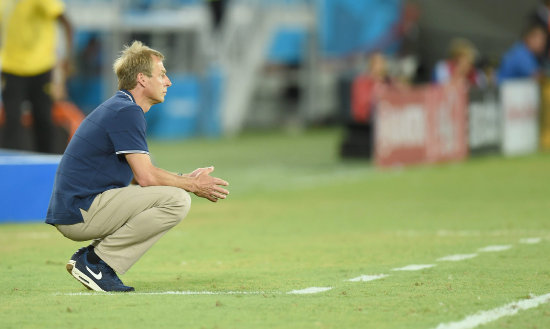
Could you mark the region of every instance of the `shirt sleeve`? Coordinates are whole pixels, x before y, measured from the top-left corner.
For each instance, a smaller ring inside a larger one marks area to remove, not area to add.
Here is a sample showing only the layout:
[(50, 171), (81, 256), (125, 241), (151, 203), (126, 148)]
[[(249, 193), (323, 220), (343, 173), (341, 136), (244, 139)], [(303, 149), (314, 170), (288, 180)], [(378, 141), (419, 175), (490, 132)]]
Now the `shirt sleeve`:
[(146, 122), (142, 110), (136, 107), (132, 107), (121, 110), (116, 117), (115, 121), (110, 128), (108, 133), (113, 145), (116, 154), (121, 154), (138, 153), (149, 154), (149, 152), (146, 140)]

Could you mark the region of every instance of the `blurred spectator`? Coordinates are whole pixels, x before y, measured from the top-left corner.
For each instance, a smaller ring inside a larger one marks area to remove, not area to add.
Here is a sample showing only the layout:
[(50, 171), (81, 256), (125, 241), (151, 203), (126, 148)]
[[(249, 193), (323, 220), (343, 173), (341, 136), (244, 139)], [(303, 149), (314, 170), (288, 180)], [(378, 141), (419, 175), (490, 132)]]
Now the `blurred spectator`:
[[(53, 144), (52, 137), (54, 130), (51, 113), (52, 109), (52, 94), (62, 98), (66, 91), (52, 88), (52, 71), (56, 64), (56, 23), (59, 22), (64, 27), (67, 53), (72, 49), (72, 28), (64, 14), (64, 3), (60, 0), (28, 0), (24, 1), (8, 0), (1, 0), (0, 5), (0, 25), (2, 32), (2, 47), (0, 51), (0, 58), (2, 65), (2, 97), (4, 105), (6, 119), (2, 147), (17, 149), (22, 149), (21, 138), (22, 127), (21, 120), (22, 105), (25, 101), (29, 101), (32, 107), (35, 147), (38, 152), (53, 152)], [(68, 59), (62, 62), (63, 76), (69, 70)], [(65, 84), (58, 84), (60, 88)]]
[(376, 52), (369, 57), (367, 69), (364, 73), (356, 77), (351, 88), (351, 121), (346, 122), (345, 136), (340, 147), (340, 153), (342, 157), (351, 158), (363, 158), (367, 159), (371, 157), (373, 152), (374, 136), (374, 113), (377, 100), (381, 93), (393, 85), (388, 73), (388, 63), (386, 58), (381, 52)]
[(366, 72), (358, 76), (354, 81), (352, 87), (352, 117), (355, 122), (360, 123), (365, 123), (370, 121), (377, 95), (379, 93), (389, 85), (390, 81), (387, 71), (387, 62), (385, 57), (382, 53), (378, 52), (371, 55)]
[(545, 30), (539, 25), (535, 24), (528, 27), (523, 34), (522, 40), (518, 42), (504, 54), (501, 63), (498, 74), (499, 83), (507, 79), (534, 77), (532, 78), (539, 78), (541, 71), (541, 66), (537, 59), (537, 56), (542, 55), (545, 49), (546, 37)]
[(451, 83), (465, 83), (470, 86), (480, 86), (482, 83), (479, 75), (474, 65), (477, 54), (477, 50), (469, 40), (459, 38), (452, 40), (449, 49), (449, 58), (445, 60), (439, 61), (436, 65), (434, 70), (433, 81), (440, 84)]
[(541, 58), (543, 62), (549, 62), (550, 50), (550, 0), (542, 0), (530, 17), (529, 24), (532, 25), (538, 25), (544, 30), (546, 38), (544, 50), (542, 54)]

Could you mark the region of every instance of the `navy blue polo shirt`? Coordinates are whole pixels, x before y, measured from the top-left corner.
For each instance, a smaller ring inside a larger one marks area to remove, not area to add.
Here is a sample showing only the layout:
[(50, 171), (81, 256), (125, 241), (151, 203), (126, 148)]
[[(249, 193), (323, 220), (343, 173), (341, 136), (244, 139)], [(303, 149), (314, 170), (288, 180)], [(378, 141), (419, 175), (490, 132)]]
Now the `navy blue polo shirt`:
[(80, 209), (87, 211), (97, 195), (107, 190), (128, 186), (133, 177), (132, 171), (123, 154), (134, 153), (149, 153), (146, 138), (146, 122), (143, 110), (136, 103), (131, 93), (125, 90), (120, 90), (112, 97), (99, 106), (87, 116), (81, 124), (72, 138), (63, 155), (56, 173), (54, 185), (46, 218), (46, 224), (75, 224), (83, 221)]

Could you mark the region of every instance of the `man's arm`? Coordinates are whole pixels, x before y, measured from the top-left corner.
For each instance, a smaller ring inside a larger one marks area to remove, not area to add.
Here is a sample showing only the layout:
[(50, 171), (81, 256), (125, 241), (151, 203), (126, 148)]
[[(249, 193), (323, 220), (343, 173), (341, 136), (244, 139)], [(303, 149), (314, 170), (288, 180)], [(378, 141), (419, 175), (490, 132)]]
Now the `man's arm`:
[[(169, 172), (170, 174), (186, 177), (195, 177), (201, 174), (205, 171), (207, 171), (212, 167), (207, 167), (205, 168), (198, 168), (193, 171), (194, 172), (188, 173), (184, 173), (186, 174), (181, 173), (177, 173)], [(135, 185), (139, 185), (139, 184), (134, 176), (130, 184)]]
[(55, 69), (58, 74), (56, 74), (53, 82), (52, 91), (52, 96), (54, 100), (63, 100), (67, 98), (66, 82), (73, 69), (72, 59), (73, 43), (73, 29), (71, 24), (65, 15), (61, 13), (57, 18), (58, 23), (63, 27), (65, 43), (65, 56), (58, 61), (59, 67)]
[(64, 59), (62, 60), (65, 77), (69, 74), (70, 61), (72, 57), (73, 45), (73, 30), (72, 26), (70, 22), (67, 18), (65, 14), (60, 14), (57, 19), (58, 21), (63, 27), (65, 39), (65, 48), (66, 54)]
[(225, 199), (229, 192), (220, 186), (228, 186), (227, 182), (219, 178), (213, 177), (208, 175), (215, 169), (213, 167), (205, 168), (200, 168), (188, 175), (184, 175), (180, 176), (164, 170), (153, 165), (148, 154), (131, 153), (133, 154), (126, 154), (126, 159), (130, 166), (134, 174), (134, 180), (141, 186), (173, 186), (181, 188), (200, 197), (206, 198), (214, 203), (219, 199)]

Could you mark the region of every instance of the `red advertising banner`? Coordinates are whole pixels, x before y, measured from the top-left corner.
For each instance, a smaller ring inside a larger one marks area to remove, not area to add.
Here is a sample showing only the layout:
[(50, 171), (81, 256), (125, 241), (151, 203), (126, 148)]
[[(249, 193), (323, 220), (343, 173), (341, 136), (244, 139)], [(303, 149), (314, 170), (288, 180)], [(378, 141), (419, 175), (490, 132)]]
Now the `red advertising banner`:
[(420, 163), (424, 161), (427, 157), (426, 147), (428, 138), (427, 134), (428, 116), (425, 104), (425, 89), (414, 89), (416, 90), (398, 91), (389, 91), (383, 94), (379, 100), (376, 112), (375, 121), (375, 163), (380, 166), (387, 166)]
[(375, 127), (375, 163), (380, 166), (391, 166), (441, 162), (461, 160), (467, 156), (467, 96), (465, 88), (453, 86), (429, 86), (405, 91), (389, 91), (381, 96), (377, 109)]
[(466, 88), (448, 85), (446, 86), (433, 86), (428, 89), (426, 100), (430, 118), (428, 128), (430, 138), (427, 145), (428, 155), (427, 162), (445, 162), (465, 159), (468, 153), (467, 138), (467, 106), (468, 102), (467, 97)]

